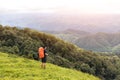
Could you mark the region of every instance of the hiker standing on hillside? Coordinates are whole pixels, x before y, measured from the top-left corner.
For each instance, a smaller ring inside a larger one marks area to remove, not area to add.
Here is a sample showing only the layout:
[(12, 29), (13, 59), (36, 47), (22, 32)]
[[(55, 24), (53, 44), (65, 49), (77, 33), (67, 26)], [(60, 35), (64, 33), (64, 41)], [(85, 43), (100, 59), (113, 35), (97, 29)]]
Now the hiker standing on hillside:
[(47, 50), (46, 52), (47, 47), (40, 47), (39, 50), (39, 57), (41, 60), (42, 61), (41, 68), (45, 69), (46, 67), (47, 55), (48, 55)]

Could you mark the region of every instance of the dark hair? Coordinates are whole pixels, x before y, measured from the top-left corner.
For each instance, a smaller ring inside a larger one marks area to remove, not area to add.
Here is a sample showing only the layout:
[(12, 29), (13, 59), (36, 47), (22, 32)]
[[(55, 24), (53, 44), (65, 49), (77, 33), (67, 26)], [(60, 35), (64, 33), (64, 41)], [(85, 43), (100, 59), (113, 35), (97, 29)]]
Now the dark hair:
[(46, 46), (43, 46), (44, 49)]

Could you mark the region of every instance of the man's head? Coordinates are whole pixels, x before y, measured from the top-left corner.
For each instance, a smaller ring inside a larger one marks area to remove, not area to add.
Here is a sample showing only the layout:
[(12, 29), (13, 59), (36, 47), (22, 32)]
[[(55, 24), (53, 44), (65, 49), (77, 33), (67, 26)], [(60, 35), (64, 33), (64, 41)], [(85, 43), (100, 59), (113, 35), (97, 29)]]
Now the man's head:
[(48, 47), (44, 46), (42, 47), (45, 49)]

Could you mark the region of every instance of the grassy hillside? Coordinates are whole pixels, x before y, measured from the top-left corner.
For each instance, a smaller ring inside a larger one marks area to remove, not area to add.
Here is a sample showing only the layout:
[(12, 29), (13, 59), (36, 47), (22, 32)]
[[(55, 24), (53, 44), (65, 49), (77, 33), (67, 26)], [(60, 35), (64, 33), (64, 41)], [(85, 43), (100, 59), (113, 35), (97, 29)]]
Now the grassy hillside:
[(3, 53), (0, 52), (0, 80), (99, 80), (99, 79), (91, 75), (76, 71), (77, 70), (72, 70), (65, 68), (58, 67), (58, 66), (47, 63), (47, 69), (44, 69), (46, 70), (40, 68), (40, 62), (24, 58), (16, 56), (17, 55), (14, 55)]

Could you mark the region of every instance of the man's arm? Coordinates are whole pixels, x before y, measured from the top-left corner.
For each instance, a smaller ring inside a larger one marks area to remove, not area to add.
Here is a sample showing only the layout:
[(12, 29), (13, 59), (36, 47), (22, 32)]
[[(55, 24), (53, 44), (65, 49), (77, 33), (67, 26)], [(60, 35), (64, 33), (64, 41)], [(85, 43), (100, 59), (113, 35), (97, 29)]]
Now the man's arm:
[(46, 50), (45, 49), (45, 54), (47, 57), (48, 54)]
[(45, 55), (48, 55), (46, 52)]

